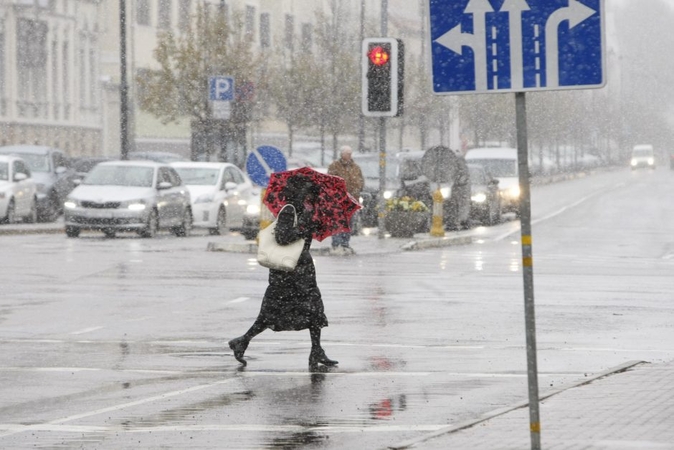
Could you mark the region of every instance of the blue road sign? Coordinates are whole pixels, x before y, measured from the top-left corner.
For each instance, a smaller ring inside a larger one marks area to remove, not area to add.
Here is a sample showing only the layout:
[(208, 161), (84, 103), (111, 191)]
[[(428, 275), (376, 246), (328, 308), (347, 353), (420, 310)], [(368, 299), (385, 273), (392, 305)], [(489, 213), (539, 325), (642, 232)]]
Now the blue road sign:
[(235, 88), (234, 83), (234, 78), (225, 76), (219, 76), (209, 78), (209, 99), (212, 101), (233, 101), (234, 99)]
[(438, 94), (514, 92), (590, 88), (602, 87), (606, 83), (604, 16), (604, 0), (429, 0), (429, 9), (433, 91)]
[(285, 156), (278, 148), (271, 146), (261, 146), (251, 152), (248, 156), (246, 163), (246, 171), (252, 181), (258, 185), (265, 187), (269, 184), (269, 178), (271, 173), (280, 172), (287, 170), (287, 164)]

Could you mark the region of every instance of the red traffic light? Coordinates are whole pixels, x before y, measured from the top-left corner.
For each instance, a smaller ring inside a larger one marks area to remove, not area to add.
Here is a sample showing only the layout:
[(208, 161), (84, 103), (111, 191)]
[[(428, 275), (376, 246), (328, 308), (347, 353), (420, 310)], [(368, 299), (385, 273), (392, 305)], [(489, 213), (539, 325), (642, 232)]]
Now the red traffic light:
[(387, 64), (390, 59), (390, 53), (380, 46), (376, 46), (368, 52), (368, 57), (371, 62), (376, 66), (381, 66)]

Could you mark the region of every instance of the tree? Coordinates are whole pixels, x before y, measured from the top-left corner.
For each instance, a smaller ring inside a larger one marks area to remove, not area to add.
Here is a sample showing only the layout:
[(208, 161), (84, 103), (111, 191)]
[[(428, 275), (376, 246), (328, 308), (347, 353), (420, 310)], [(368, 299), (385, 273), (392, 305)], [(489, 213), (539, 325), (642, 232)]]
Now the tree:
[[(154, 54), (160, 68), (144, 72), (138, 79), (140, 107), (161, 119), (163, 123), (169, 123), (186, 116), (191, 118), (192, 142), (192, 156), (194, 160), (201, 153), (205, 153), (208, 160), (216, 148), (215, 137), (219, 135), (221, 139), (220, 158), (226, 159), (222, 142), (245, 146), (246, 125), (251, 119), (252, 104), (249, 90), (242, 99), (242, 90), (237, 89), (237, 98), (233, 105), (232, 117), (229, 121), (214, 120), (208, 94), (208, 80), (210, 76), (227, 75), (234, 77), (236, 86), (249, 88), (260, 85), (263, 81), (259, 76), (260, 59), (253, 51), (253, 41), (245, 31), (243, 15), (240, 11), (234, 11), (230, 18), (223, 11), (210, 15), (207, 10), (200, 6), (187, 31), (177, 36), (170, 32), (165, 32), (160, 35)], [(234, 162), (239, 163), (246, 155), (237, 154)]]

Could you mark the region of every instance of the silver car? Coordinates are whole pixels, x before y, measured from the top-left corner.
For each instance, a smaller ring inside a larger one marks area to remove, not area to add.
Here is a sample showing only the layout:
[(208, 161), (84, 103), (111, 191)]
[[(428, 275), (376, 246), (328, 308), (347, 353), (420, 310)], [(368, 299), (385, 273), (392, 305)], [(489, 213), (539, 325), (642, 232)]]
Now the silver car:
[(193, 223), (189, 192), (174, 169), (169, 165), (147, 161), (112, 161), (98, 164), (71, 193), (64, 204), (66, 231), (67, 237), (77, 237), (82, 229), (103, 231), (106, 236), (114, 237), (117, 231), (135, 231), (144, 237), (154, 237), (159, 229), (169, 229), (178, 236), (185, 236), (189, 234)]

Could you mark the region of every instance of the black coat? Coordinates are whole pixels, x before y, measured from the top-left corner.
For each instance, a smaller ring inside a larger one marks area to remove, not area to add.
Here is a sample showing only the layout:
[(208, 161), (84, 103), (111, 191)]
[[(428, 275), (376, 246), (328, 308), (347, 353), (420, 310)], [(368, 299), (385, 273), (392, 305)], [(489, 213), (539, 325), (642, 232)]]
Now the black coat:
[(309, 251), (312, 239), (311, 212), (306, 210), (300, 205), (296, 205), (298, 216), (298, 226), (294, 226), (294, 216), (292, 208), (286, 208), (278, 215), (275, 235), (278, 243), (284, 245), (295, 241), (299, 238), (305, 240), (305, 244), (297, 265), (294, 271), (288, 272), (270, 269), (269, 280), (269, 285), (265, 293), (258, 318), (269, 328), (275, 331), (300, 330), (312, 327), (323, 327), (328, 326), (320, 291), (317, 285), (315, 267)]

